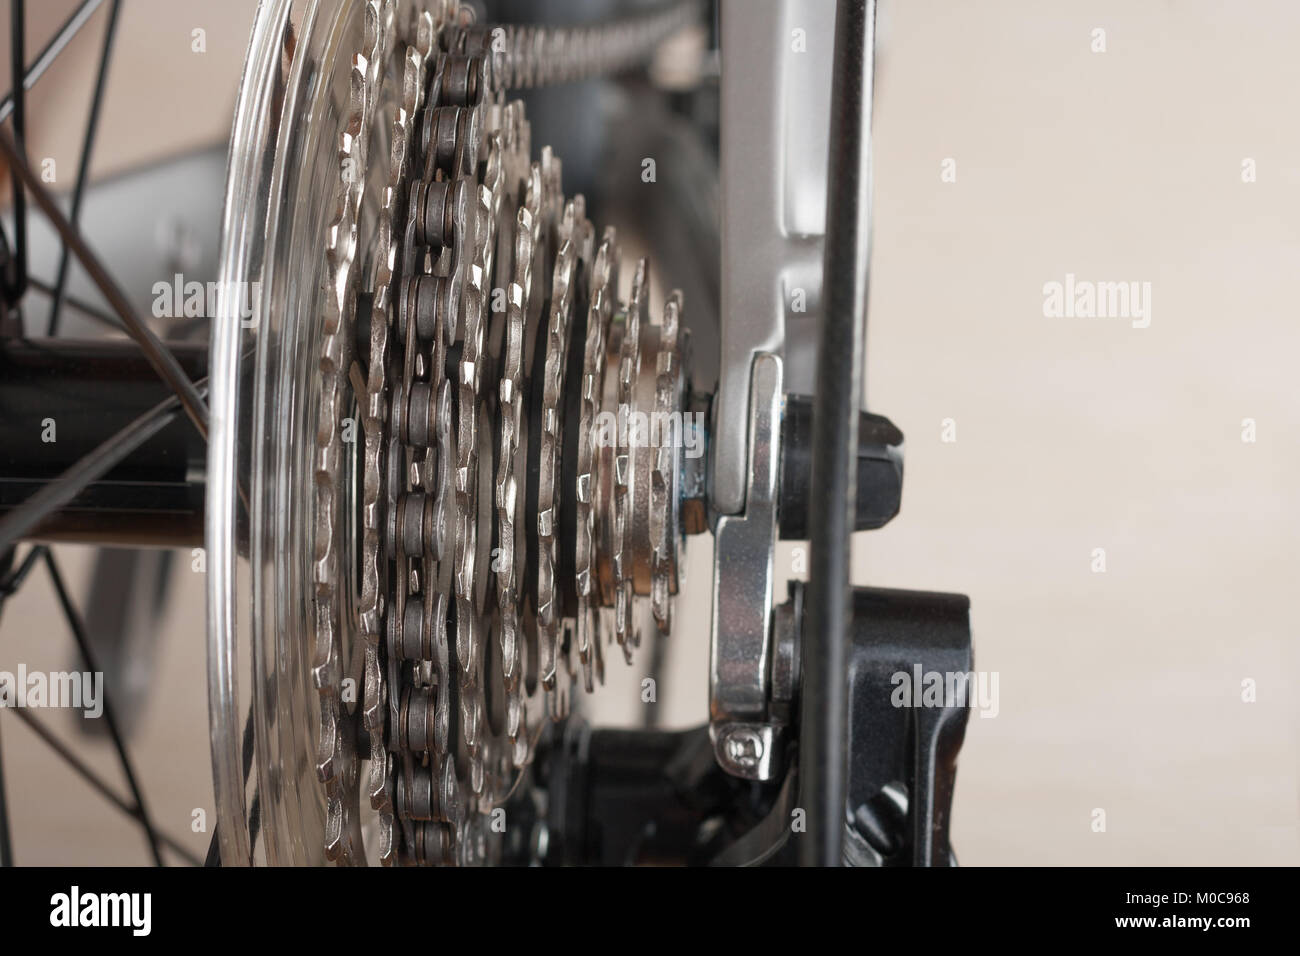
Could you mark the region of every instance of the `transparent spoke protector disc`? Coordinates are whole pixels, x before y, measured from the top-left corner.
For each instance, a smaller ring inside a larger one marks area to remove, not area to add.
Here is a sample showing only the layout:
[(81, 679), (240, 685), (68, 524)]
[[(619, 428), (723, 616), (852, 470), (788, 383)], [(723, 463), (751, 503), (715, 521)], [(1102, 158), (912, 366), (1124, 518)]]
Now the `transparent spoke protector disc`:
[[(315, 438), (319, 422), (327, 236), (341, 175), (340, 144), (349, 111), (352, 59), (366, 48), (368, 6), (392, 14), (392, 0), (374, 6), (361, 0), (262, 0), (254, 24), (234, 118), (222, 225), (219, 304), (211, 339), (211, 420), (206, 508), (209, 710), (218, 839), (223, 865), (323, 863), (326, 798), (316, 770), (321, 703), (311, 675), (314, 651), (313, 539)], [(358, 229), (358, 288), (369, 288), (374, 271), (370, 255), (387, 171), (397, 86), (397, 54), (389, 51), (371, 129)], [(345, 523), (343, 554), (343, 674), (350, 674), (355, 594), (356, 525)], [(345, 446), (345, 513), (353, 516), (357, 482), (355, 442)]]

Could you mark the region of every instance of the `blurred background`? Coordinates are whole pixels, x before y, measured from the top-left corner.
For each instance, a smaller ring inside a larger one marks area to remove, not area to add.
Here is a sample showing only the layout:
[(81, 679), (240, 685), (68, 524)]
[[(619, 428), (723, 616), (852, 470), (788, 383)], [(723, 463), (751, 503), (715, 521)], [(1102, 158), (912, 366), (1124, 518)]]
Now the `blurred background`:
[[(874, 129), (875, 220), (866, 378), (869, 403), (907, 434), (904, 509), (888, 528), (855, 539), (855, 583), (969, 593), (977, 668), (1000, 675), (997, 717), (972, 716), (961, 757), (952, 834), (962, 864), (1294, 864), (1300, 862), (1300, 720), (1295, 689), (1300, 667), (1291, 599), (1300, 566), (1300, 395), (1293, 366), (1300, 351), (1294, 284), (1300, 265), (1300, 8), (1283, 0), (1157, 2), (880, 0)], [(144, 313), (159, 278), (214, 274), (227, 139), (254, 1), (124, 0), (81, 221), (87, 238)], [(206, 710), (203, 583), (188, 554), (140, 556), (143, 593), (121, 598), (93, 548), (55, 547), (92, 630), (101, 616), (131, 610), (115, 680), (145, 689), (130, 717), (128, 744), (156, 823), (202, 857), (211, 834), (191, 831), (195, 808), (213, 818)], [(0, 711), (0, 734), (16, 857), (20, 864), (146, 863), (144, 838), (20, 722)], [(28, 95), (28, 156), (55, 159), (59, 191), (71, 189), (108, 3)], [(73, 668), (76, 654), (47, 578), (37, 568), (0, 618), (0, 670)], [(1044, 284), (1079, 280), (1151, 283), (1149, 328), (1121, 319), (1045, 318)], [(659, 721), (681, 727), (706, 719), (708, 632), (699, 627), (674, 633), (659, 697)], [(64, 712), (44, 711), (47, 725), (124, 794), (111, 744)], [(588, 713), (597, 723), (639, 723), (638, 671), (617, 668)], [(681, 622), (707, 621), (710, 560), (708, 536), (692, 539)], [(27, 55), (41, 48), (77, 5), (70, 0), (28, 4)], [(31, 213), (33, 273), (52, 281), (59, 245), (38, 212)], [(68, 295), (103, 305), (85, 275), (73, 266)], [(803, 557), (787, 542), (778, 563), (794, 575)], [(8, 74), (8, 20), (0, 24), (0, 69)], [(66, 310), (65, 333), (92, 327)], [(534, 117), (534, 145), (547, 142), (547, 126)], [(1105, 810), (1106, 832), (1094, 832), (1094, 810)], [(203, 29), (205, 52), (193, 52), (193, 30)], [(39, 298), (27, 321), (45, 323)], [(169, 581), (162, 598), (146, 582)]]

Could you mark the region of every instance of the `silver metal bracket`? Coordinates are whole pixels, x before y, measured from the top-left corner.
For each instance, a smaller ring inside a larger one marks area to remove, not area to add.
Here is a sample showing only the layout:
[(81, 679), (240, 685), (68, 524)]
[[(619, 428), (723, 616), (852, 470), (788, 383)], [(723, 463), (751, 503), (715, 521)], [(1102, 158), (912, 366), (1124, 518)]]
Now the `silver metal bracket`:
[(769, 718), (772, 690), (774, 553), (778, 534), (777, 511), (782, 395), (782, 361), (776, 355), (760, 354), (754, 358), (750, 379), (747, 496), (744, 514), (719, 517), (715, 530), (710, 687), (710, 732), (719, 764), (731, 774), (749, 779), (770, 780), (778, 769), (776, 733)]

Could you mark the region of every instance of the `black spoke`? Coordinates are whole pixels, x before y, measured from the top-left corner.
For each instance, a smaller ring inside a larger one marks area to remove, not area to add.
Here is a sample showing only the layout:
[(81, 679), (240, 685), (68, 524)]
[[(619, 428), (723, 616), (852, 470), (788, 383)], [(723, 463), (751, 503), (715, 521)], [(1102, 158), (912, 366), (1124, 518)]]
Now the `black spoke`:
[(221, 867), (219, 824), (215, 824), (209, 844), (208, 849), (203, 862), (204, 867)]
[[(169, 425), (179, 411), (179, 398), (170, 396), (108, 439), (57, 478), (51, 481), (0, 520), (0, 549), (8, 547), (38, 526), (45, 517), (58, 511), (88, 485), (104, 475), (142, 445)], [(206, 379), (198, 385), (200, 395), (206, 394)]]
[[(127, 299), (80, 233), (79, 224), (121, 2), (112, 0), (103, 38), (68, 217), (28, 164), (26, 145), (26, 91), (31, 89), (100, 6), (103, 0), (83, 0), (29, 67), (25, 66), (25, 0), (11, 0), (11, 90), (0, 102), (0, 123), (12, 116), (12, 135), (0, 130), (0, 152), (11, 168), (14, 198), (14, 268), (19, 296), (30, 286), (51, 296), (48, 335), (58, 333), (63, 304), (127, 333), (138, 343), (150, 363), (174, 394), (86, 456), (0, 521), (0, 604), (19, 587), (37, 561), (44, 560), (61, 607), (88, 670), (99, 672), (83, 621), (70, 596), (52, 552), (46, 546), (31, 547), (18, 569), (12, 569), (16, 542), (175, 419), (183, 409), (205, 440), (207, 436), (206, 382), (192, 383), (171, 352), (134, 313)], [(194, 854), (154, 828), (109, 698), (104, 694), (104, 716), (135, 805), (121, 797), (33, 716), (16, 710), (18, 717), (96, 790), (143, 827), (155, 865), (163, 866), (162, 844), (193, 864), (200, 862)], [(60, 237), (61, 251), (56, 279), (51, 286), (28, 277), (27, 196), (43, 211)], [(78, 260), (111, 307), (111, 314), (65, 294), (72, 256)], [(3, 767), (0, 762), (0, 864), (13, 865)]]
[[(13, 867), (13, 853), (4, 769), (3, 741), (0, 739), (0, 867)], [(17, 575), (12, 570), (15, 553), (14, 548), (0, 550), (0, 612), (8, 597), (17, 588), (12, 582)]]
[[(20, 709), (13, 711), (39, 738), (107, 800), (140, 824), (147, 831), (156, 864), (163, 865), (156, 849), (160, 843), (194, 866), (201, 865), (202, 861), (188, 849), (166, 834), (155, 830), (148, 816), (107, 696), (104, 696), (104, 713), (128, 782), (136, 801), (135, 806), (121, 798), (110, 786), (37, 719)], [(72, 603), (53, 557), (45, 545), (31, 546), (18, 568), (13, 568), (14, 548), (9, 549), (0, 565), (0, 605), (19, 588), (39, 559), (46, 562), (60, 602), (88, 668), (93, 672), (98, 670), (85, 639), (84, 626)], [(12, 865), (12, 844), (9, 837), (7, 808), (4, 801), (3, 756), (0, 751), (0, 865)], [(169, 398), (173, 418), (178, 412), (179, 404), (174, 397)]]
[[(100, 323), (120, 332), (125, 331), (120, 321), (113, 315), (83, 300), (66, 294), (62, 300), (67, 306)], [(55, 290), (54, 286), (29, 275), (28, 279), (29, 289), (34, 290), (53, 297)]]
[[(243, 783), (246, 788), (250, 776), (255, 745), (253, 715), (253, 707), (250, 703), (243, 732), (242, 745), (242, 765)], [(260, 791), (255, 785), (249, 813), (250, 854), (254, 853), (260, 826)], [(218, 867), (222, 865), (220, 853), (219, 830), (215, 826), (204, 865)]]
[[(84, 0), (68, 18), (27, 71), (21, 84), (15, 84), (15, 89), (31, 90), (35, 84), (62, 52), (104, 0)], [(14, 96), (12, 90), (0, 102), (0, 124), (9, 117), (14, 109)]]
[[(98, 775), (36, 718), (25, 710), (15, 710), (15, 714), (52, 750), (102, 796), (125, 814), (144, 825), (144, 820), (139, 810), (123, 799)], [(163, 833), (158, 833), (158, 839), (163, 845), (194, 866), (198, 866), (202, 863), (197, 856), (177, 841)]]
[[(13, 117), (13, 137), (17, 156), (25, 163), (25, 100), (24, 77), (25, 51), (25, 0), (10, 0), (11, 24), (11, 50)], [(26, 287), (27, 275), (26, 207), (24, 188), (16, 163), (12, 171), (13, 205), (15, 241), (15, 294), (21, 296)]]
[(10, 137), (0, 130), (0, 150), (62, 238), (71, 249), (121, 320), (129, 335), (137, 341), (149, 362), (178, 397), (199, 432), (206, 441), (208, 430), (208, 411), (204, 401), (173, 355), (150, 328), (136, 316), (124, 294), (76, 229), (61, 212), (54, 198), (30, 168)]
[[(70, 210), (69, 218), (72, 225), (78, 228), (85, 186), (96, 133), (120, 6), (120, 0), (112, 0), (104, 33), (95, 86), (92, 95)], [(69, 252), (67, 244), (63, 242), (46, 335), (57, 336), (61, 308), (69, 264)]]
[[(34, 546), (28, 552), (23, 561), (16, 570), (10, 571), (6, 568), (5, 576), (0, 577), (0, 608), (5, 600), (17, 591), (40, 556), (41, 548)], [(6, 564), (11, 563), (14, 555), (14, 548), (9, 547), (7, 553), (0, 547), (0, 553), (6, 554)]]
[[(34, 562), (38, 548), (32, 548), (22, 564), (16, 571), (13, 564), (17, 548), (10, 547), (6, 549), (0, 549), (0, 613), (7, 600), (21, 584)], [(4, 768), (3, 742), (0, 740), (0, 868), (14, 866), (14, 860)]]
[[(250, 776), (255, 748), (255, 740), (253, 716), (253, 706), (251, 701), (244, 729), (243, 742), (242, 765), (243, 782), (246, 788)], [(258, 789), (255, 785), (249, 812), (250, 856), (255, 852), (260, 826), (260, 794)]]
[(0, 548), (0, 612), (2, 612), (5, 600), (14, 591), (9, 586), (12, 575), (12, 571), (16, 550), (11, 548)]
[(13, 851), (11, 837), (4, 770), (3, 743), (0, 739), (0, 868), (14, 866)]
[[(119, 757), (120, 763), (139, 812), (139, 820), (145, 832), (155, 864), (163, 866), (158, 836), (149, 817), (143, 796), (127, 753), (106, 688), (103, 703), (103, 715)], [(93, 673), (102, 673), (95, 660), (81, 617), (71, 600), (53, 555), (48, 549), (44, 549), (44, 560), (66, 619), (77, 643), (86, 667)]]

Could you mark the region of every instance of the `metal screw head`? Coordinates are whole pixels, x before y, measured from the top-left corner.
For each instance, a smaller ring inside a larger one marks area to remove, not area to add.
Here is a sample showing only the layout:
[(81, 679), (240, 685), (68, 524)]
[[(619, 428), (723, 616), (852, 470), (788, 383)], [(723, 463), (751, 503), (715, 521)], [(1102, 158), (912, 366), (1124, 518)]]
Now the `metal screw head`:
[(719, 725), (710, 728), (716, 760), (721, 768), (730, 775), (751, 780), (771, 780), (779, 769), (779, 755), (781, 747), (780, 728), (768, 723), (735, 723)]
[(764, 745), (762, 739), (754, 730), (747, 728), (733, 728), (727, 735), (724, 742), (724, 750), (729, 760), (739, 767), (749, 769), (757, 767), (764, 753)]

